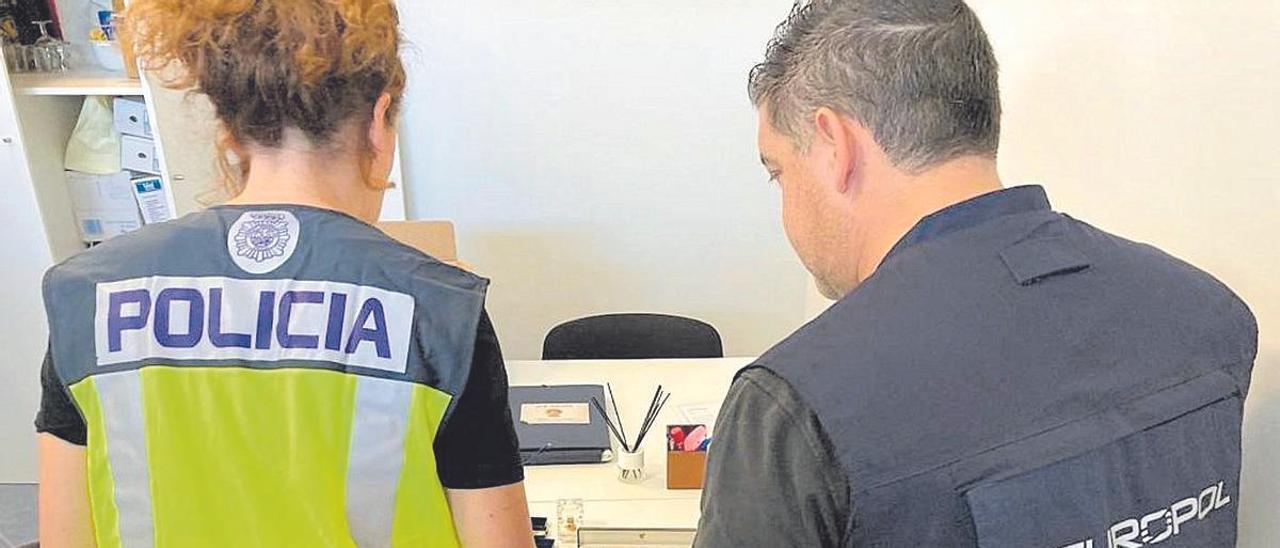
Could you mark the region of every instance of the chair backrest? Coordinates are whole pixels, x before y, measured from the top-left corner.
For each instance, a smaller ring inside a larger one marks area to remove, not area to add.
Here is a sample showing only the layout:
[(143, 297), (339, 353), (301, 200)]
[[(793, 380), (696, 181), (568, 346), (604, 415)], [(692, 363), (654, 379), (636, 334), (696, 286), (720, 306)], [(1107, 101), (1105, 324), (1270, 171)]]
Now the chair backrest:
[(684, 317), (656, 314), (611, 314), (584, 318), (567, 322), (552, 329), (544, 339), (543, 360), (608, 359), (717, 358), (723, 357), (722, 341), (719, 334), (713, 326), (701, 321)]

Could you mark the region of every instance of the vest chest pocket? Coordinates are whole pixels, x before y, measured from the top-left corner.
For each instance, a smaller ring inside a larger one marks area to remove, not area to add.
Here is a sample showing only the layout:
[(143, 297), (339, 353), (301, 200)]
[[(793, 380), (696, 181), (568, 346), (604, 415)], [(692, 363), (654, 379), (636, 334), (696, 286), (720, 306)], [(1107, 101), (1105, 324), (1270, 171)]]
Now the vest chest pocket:
[(1029, 239), (1009, 247), (1000, 254), (1002, 260), (1020, 286), (1030, 286), (1052, 277), (1079, 272), (1088, 269), (1091, 265), (1091, 261), (1064, 236), (1049, 237)]
[[(1141, 548), (1153, 546), (1210, 548), (1235, 546), (1239, 484), (1242, 397), (1228, 376), (1215, 372), (1148, 396), (1126, 406), (1043, 433), (979, 457), (964, 465), (970, 474), (998, 479), (979, 481), (963, 492), (981, 548), (1009, 547), (1062, 548)], [(1125, 430), (1132, 433), (1109, 441), (1103, 440)], [(1084, 449), (1072, 454), (1072, 446)]]

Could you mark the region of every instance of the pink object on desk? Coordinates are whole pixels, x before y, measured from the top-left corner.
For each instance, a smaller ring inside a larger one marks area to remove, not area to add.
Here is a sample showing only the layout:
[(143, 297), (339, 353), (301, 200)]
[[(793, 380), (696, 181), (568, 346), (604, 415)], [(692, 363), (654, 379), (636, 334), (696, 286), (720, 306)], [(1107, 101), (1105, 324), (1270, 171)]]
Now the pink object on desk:
[(700, 425), (691, 431), (685, 438), (683, 444), (683, 451), (690, 452), (698, 451), (704, 440), (708, 437), (708, 432), (706, 426)]

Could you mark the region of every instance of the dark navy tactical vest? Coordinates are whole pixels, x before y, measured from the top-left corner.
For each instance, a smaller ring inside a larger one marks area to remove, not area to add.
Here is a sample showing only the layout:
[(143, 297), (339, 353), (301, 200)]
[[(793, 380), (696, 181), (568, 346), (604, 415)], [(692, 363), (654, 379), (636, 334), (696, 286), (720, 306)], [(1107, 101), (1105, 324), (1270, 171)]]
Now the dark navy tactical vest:
[(1235, 545), (1239, 485), (1241, 412), (1257, 347), (1257, 324), (1244, 303), (1214, 278), (1152, 247), (1127, 241), (1050, 210), (1042, 188), (1020, 187), (983, 196), (926, 218), (900, 243), (871, 278), (821, 316), (762, 356), (752, 367), (768, 368), (790, 383), (816, 414), (852, 487), (852, 516), (846, 546), (938, 547), (1137, 548), (1148, 546), (1226, 547)]

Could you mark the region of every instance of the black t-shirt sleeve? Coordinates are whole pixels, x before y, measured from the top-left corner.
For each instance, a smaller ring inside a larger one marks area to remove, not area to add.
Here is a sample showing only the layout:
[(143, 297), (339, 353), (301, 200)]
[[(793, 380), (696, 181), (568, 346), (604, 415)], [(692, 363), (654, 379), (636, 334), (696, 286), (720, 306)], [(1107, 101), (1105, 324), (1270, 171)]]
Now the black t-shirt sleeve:
[(702, 515), (694, 547), (699, 548), (735, 548), (741, 546), (841, 547), (852, 519), (849, 484), (815, 415), (786, 381), (764, 369), (749, 369), (734, 382), (717, 419), (707, 465)]
[(524, 476), (518, 443), (509, 407), (508, 382), (504, 361), (495, 331), (488, 315), (484, 311), (479, 323), (470, 377), (453, 413), (443, 426), (434, 446), (437, 459), (437, 470), (444, 487), (451, 489), (481, 489), (509, 485), (522, 481)]
[(87, 428), (82, 416), (72, 400), (70, 395), (58, 376), (54, 364), (51, 351), (47, 351), (41, 371), (42, 396), (39, 410), (35, 420), (36, 431), (53, 435), (69, 443), (82, 446), (86, 445)]

